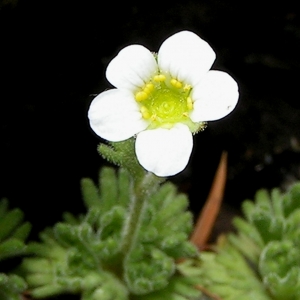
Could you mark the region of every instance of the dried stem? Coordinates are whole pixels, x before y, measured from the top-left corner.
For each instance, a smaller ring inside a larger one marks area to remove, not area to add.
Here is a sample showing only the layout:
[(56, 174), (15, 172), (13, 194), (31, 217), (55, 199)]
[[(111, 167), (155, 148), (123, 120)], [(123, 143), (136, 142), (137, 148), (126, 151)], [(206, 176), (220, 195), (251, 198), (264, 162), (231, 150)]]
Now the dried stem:
[(197, 221), (193, 232), (190, 239), (192, 243), (196, 245), (200, 249), (204, 249), (206, 245), (212, 230), (221, 206), (225, 187), (227, 170), (227, 152), (223, 152), (220, 161), (209, 195), (199, 217)]

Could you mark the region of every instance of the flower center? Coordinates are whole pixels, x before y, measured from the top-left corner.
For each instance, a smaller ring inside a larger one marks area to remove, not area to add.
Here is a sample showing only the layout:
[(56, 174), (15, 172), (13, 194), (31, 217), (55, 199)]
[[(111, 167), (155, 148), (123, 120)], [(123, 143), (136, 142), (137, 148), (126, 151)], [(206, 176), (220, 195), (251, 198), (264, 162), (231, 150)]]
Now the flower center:
[(140, 110), (144, 119), (149, 120), (150, 123), (149, 128), (155, 128), (159, 127), (170, 128), (177, 123), (185, 123), (190, 127), (190, 123), (194, 124), (189, 117), (190, 112), (193, 110), (193, 101), (190, 95), (192, 88), (191, 86), (167, 75), (159, 74), (154, 76), (147, 84), (135, 93), (135, 99), (140, 105)]

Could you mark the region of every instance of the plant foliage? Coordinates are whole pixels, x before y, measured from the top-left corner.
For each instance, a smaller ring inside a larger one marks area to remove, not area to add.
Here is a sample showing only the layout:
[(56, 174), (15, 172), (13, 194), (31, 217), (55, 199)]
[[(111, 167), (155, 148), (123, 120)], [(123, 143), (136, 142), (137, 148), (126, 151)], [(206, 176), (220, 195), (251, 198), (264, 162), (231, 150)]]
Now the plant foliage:
[(0, 201), (0, 300), (19, 300), (21, 292), (22, 292), (26, 289), (27, 285), (23, 278), (11, 272), (7, 273), (2, 269), (6, 262), (17, 256), (20, 256), (26, 253), (26, 248), (25, 241), (29, 234), (31, 226), (28, 222), (23, 222), (23, 214), (21, 210), (16, 208), (16, 209), (9, 210), (7, 198)]
[(273, 189), (270, 194), (265, 190), (259, 190), (255, 196), (255, 201), (245, 200), (242, 207), (245, 218), (238, 217), (233, 221), (238, 233), (229, 235), (225, 243), (219, 243), (216, 253), (203, 252), (200, 259), (204, 286), (225, 300), (243, 299), (248, 300), (268, 300), (272, 299), (279, 300), (300, 300), (300, 294), (300, 183), (296, 183), (287, 193), (282, 193), (277, 189)]
[(100, 172), (98, 188), (91, 179), (82, 179), (82, 194), (87, 210), (87, 214), (77, 217), (66, 213), (63, 221), (41, 233), (41, 242), (29, 244), (29, 250), (34, 256), (25, 259), (22, 265), (22, 269), (29, 285), (32, 296), (36, 298), (42, 298), (64, 293), (80, 294), (82, 300), (129, 299), (165, 299), (167, 294), (169, 299), (196, 299), (200, 293), (194, 286), (194, 281), (192, 277), (183, 277), (177, 267), (176, 260), (183, 257), (195, 257), (198, 251), (188, 240), (189, 234), (192, 228), (192, 215), (186, 211), (188, 204), (188, 199), (183, 194), (178, 194), (173, 184), (165, 183), (154, 193), (149, 198), (143, 212), (134, 245), (125, 253), (122, 247), (125, 228), (133, 194), (131, 178), (126, 170), (121, 167), (117, 173), (113, 168), (104, 167)]

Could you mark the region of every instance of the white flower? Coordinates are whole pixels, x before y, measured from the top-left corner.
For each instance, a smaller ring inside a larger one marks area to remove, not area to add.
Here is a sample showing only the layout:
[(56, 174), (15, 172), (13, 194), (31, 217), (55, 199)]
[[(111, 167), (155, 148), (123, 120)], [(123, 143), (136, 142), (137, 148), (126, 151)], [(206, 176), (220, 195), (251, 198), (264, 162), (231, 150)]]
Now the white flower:
[(209, 45), (194, 33), (187, 31), (182, 31), (170, 37), (163, 42), (157, 54), (154, 54), (141, 45), (131, 45), (122, 49), (119, 53), (108, 65), (106, 75), (109, 82), (117, 88), (100, 93), (92, 102), (88, 114), (91, 127), (97, 135), (107, 140), (115, 142), (125, 140), (136, 135), (136, 142), (135, 147), (137, 158), (143, 167), (159, 176), (169, 176), (180, 172), (185, 168), (189, 160), (193, 145), (192, 135), (204, 127), (205, 122), (219, 119), (230, 113), (236, 105), (238, 100), (238, 87), (236, 82), (225, 72), (210, 70), (215, 58), (215, 53)]

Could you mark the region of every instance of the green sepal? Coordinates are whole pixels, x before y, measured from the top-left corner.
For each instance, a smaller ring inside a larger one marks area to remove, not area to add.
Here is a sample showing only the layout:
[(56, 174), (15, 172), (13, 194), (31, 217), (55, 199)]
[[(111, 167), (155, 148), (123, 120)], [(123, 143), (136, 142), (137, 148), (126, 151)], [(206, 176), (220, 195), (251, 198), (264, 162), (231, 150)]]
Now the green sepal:
[(141, 180), (144, 176), (146, 172), (142, 166), (139, 163), (136, 157), (135, 150), (135, 138), (133, 137), (127, 140), (119, 142), (109, 142), (109, 144), (99, 144), (98, 151), (102, 157), (106, 159), (117, 166), (121, 166), (130, 172), (131, 176), (137, 181)]

